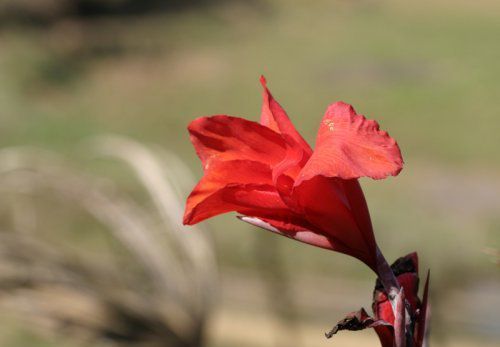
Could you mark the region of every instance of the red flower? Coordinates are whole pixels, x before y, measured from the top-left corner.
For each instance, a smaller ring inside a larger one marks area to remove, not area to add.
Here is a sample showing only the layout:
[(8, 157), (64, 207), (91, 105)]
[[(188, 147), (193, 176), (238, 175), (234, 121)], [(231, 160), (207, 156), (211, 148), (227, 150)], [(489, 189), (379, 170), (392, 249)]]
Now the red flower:
[(375, 270), (376, 266), (376, 246), (369, 214), (363, 193), (357, 179), (364, 176), (379, 179), (398, 174), (402, 168), (403, 162), (397, 143), (385, 132), (380, 130), (376, 122), (356, 113), (352, 106), (342, 102), (337, 102), (329, 106), (320, 125), (314, 152), (294, 127), (283, 108), (276, 102), (267, 88), (265, 79), (260, 77), (264, 89), (262, 112), (260, 123), (225, 115), (198, 118), (189, 124), (190, 138), (204, 167), (204, 176), (187, 199), (184, 224), (194, 224), (218, 214), (235, 211), (242, 215), (241, 219), (277, 233), (303, 242), (344, 253), (356, 257)]
[[(427, 334), (428, 326), (428, 303), (429, 273), (424, 286), (422, 302), (418, 296), (419, 279), (418, 272), (418, 258), (416, 253), (412, 253), (404, 257), (398, 259), (391, 267), (402, 290), (403, 295), (400, 295), (401, 311), (396, 313), (401, 317), (406, 315), (405, 308), (409, 316), (402, 318), (403, 324), (408, 323), (406, 331), (410, 332), (406, 338), (409, 346), (422, 347)], [(376, 332), (380, 340), (382, 347), (393, 347), (396, 338), (395, 333), (395, 326), (397, 319), (395, 319), (393, 310), (386, 293), (379, 280), (377, 280), (373, 296), (373, 301), (372, 308), (374, 313), (374, 317), (370, 317), (364, 309), (351, 313), (337, 324), (326, 336), (330, 338), (340, 330), (362, 330), (368, 328), (373, 328)], [(404, 334), (405, 328), (399, 331)], [(405, 306), (401, 305), (404, 301)]]

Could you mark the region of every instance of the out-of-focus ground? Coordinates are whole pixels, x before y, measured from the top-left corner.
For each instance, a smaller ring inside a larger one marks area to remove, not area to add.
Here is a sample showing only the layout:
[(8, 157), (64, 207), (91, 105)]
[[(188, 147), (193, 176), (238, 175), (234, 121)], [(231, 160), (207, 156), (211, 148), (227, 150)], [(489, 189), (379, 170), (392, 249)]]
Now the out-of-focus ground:
[[(340, 99), (353, 104), (357, 111), (377, 120), (400, 144), (406, 164), (400, 176), (382, 181), (362, 180), (380, 246), (390, 260), (416, 249), (421, 257), (421, 271), (432, 268), (433, 346), (494, 346), (500, 342), (499, 308), (500, 270), (493, 253), (500, 248), (500, 145), (499, 82), (500, 76), (500, 3), (493, 0), (463, 1), (311, 1), (258, 0), (209, 2), (166, 10), (136, 13), (55, 16), (43, 6), (23, 21), (0, 15), (0, 146), (28, 145), (46, 148), (64, 154), (83, 170), (107, 175), (131, 195), (140, 195), (134, 182), (118, 168), (84, 161), (80, 143), (89, 137), (103, 133), (118, 133), (174, 151), (200, 176), (201, 170), (185, 129), (189, 121), (199, 116), (222, 113), (258, 120), (260, 109), (259, 74), (266, 75), (270, 88), (308, 141), (314, 143), (315, 132), (327, 104)], [(209, 346), (277, 346), (291, 341), (298, 346), (371, 346), (377, 344), (373, 332), (345, 333), (326, 341), (322, 335), (345, 313), (359, 309), (361, 304), (369, 308), (374, 276), (354, 259), (299, 244), (244, 225), (228, 214), (207, 222), (212, 226), (221, 274), (220, 301), (208, 326)], [(1, 346), (67, 346), (67, 342), (47, 340), (5, 317), (0, 332)], [(286, 297), (295, 304), (284, 320), (275, 320), (272, 289), (282, 289), (285, 282)], [(88, 225), (69, 215), (71, 234), (85, 233)], [(286, 275), (270, 280), (281, 269)]]

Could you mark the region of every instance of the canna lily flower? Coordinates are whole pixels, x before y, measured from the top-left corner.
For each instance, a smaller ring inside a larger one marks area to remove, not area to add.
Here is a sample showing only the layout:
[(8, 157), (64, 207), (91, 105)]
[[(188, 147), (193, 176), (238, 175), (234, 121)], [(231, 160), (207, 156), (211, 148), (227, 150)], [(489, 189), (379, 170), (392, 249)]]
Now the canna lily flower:
[[(399, 332), (400, 338), (405, 339), (406, 346), (422, 347), (427, 336), (428, 324), (428, 303), (429, 273), (425, 282), (422, 301), (418, 296), (419, 279), (418, 272), (418, 258), (416, 253), (412, 253), (404, 257), (398, 259), (391, 267), (395, 275), (404, 295), (399, 299), (403, 303), (400, 312), (396, 312), (396, 318), (390, 302), (388, 296), (378, 278), (373, 295), (373, 300), (372, 309), (375, 317), (370, 317), (364, 309), (351, 313), (337, 324), (326, 336), (330, 338), (339, 331), (344, 330), (362, 330), (368, 328), (373, 328), (377, 334), (381, 343), (382, 347), (392, 347), (396, 345), (395, 341)], [(406, 313), (408, 313), (407, 329), (395, 329), (398, 320), (405, 323)], [(405, 337), (405, 330), (407, 333)]]
[(364, 177), (379, 179), (397, 175), (401, 171), (403, 162), (398, 145), (376, 122), (356, 113), (353, 107), (343, 102), (337, 102), (329, 105), (321, 122), (314, 151), (297, 131), (284, 110), (273, 97), (267, 87), (265, 78), (261, 77), (263, 89), (263, 102), (260, 123), (226, 115), (217, 115), (199, 118), (191, 122), (188, 127), (190, 138), (203, 165), (204, 175), (188, 197), (183, 222), (190, 225), (223, 213), (234, 211), (240, 214), (240, 219), (289, 238), (356, 257), (375, 271), (377, 266), (377, 249), (367, 205), (357, 178)]

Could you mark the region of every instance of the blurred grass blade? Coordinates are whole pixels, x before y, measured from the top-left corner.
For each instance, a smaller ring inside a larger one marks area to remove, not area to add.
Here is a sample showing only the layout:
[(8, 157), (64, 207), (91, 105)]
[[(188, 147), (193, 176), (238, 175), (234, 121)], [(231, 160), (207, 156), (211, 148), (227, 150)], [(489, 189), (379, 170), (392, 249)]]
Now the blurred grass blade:
[[(58, 197), (73, 209), (87, 212), (106, 227), (110, 234), (129, 250), (132, 257), (128, 266), (140, 265), (147, 277), (142, 278), (124, 268), (118, 271), (110, 264), (95, 261), (91, 252), (84, 252), (78, 257), (72, 256), (72, 249), (43, 241), (45, 230), (38, 230), (37, 223), (22, 223), (22, 206), (12, 207), (8, 211), (17, 211), (15, 229), (35, 229), (36, 233), (0, 232), (0, 301), (7, 306), (55, 333), (76, 336), (82, 341), (107, 341), (114, 344), (193, 346), (199, 345), (214, 286), (215, 264), (210, 244), (203, 232), (195, 232), (187, 237), (178, 221), (183, 206), (172, 186), (176, 180), (161, 168), (165, 166), (158, 157), (141, 145), (126, 139), (108, 137), (114, 142), (100, 143), (109, 153), (123, 146), (134, 156), (124, 156), (123, 160), (130, 164), (155, 203), (156, 209), (152, 211), (131, 199), (109, 180), (77, 172), (54, 153), (26, 148), (8, 148), (0, 151), (0, 190), (7, 199), (3, 203), (9, 206), (19, 203), (19, 194), (32, 196), (49, 193)], [(33, 203), (33, 211), (41, 207)]]

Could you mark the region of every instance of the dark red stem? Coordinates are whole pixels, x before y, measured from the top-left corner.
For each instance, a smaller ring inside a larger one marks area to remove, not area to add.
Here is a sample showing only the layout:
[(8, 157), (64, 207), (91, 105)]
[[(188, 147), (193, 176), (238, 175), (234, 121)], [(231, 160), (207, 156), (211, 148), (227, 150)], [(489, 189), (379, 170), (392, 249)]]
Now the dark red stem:
[(411, 320), (408, 310), (404, 308), (405, 304), (404, 295), (397, 279), (389, 264), (378, 247), (378, 245), (376, 250), (377, 262), (377, 274), (384, 288), (392, 307), (395, 320), (394, 332), (395, 338), (395, 347), (412, 347), (412, 333), (410, 328)]
[(395, 308), (395, 299), (397, 294), (400, 290), (400, 286), (390, 266), (380, 250), (378, 245), (376, 250), (377, 262), (377, 273), (380, 280), (386, 292), (394, 310)]

